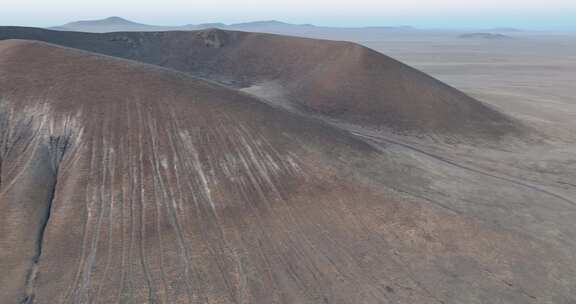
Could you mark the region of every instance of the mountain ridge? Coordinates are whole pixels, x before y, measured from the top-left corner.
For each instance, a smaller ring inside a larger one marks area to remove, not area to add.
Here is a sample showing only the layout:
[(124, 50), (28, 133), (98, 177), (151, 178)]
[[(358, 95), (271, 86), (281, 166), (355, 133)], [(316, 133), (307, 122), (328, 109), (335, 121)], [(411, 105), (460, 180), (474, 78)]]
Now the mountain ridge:
[(144, 31), (197, 30), (203, 29), (209, 27), (232, 30), (237, 30), (258, 31), (258, 29), (273, 29), (281, 31), (291, 31), (299, 29), (317, 30), (328, 29), (368, 29), (395, 30), (406, 31), (415, 30), (415, 28), (408, 26), (382, 26), (349, 28), (343, 27), (318, 26), (310, 24), (294, 24), (276, 20), (263, 20), (226, 24), (221, 22), (192, 24), (187, 24), (179, 26), (170, 26), (152, 25), (144, 24), (132, 21), (119, 17), (114, 16), (101, 19), (70, 22), (63, 25), (50, 27), (47, 29), (91, 32), (96, 32), (100, 33), (109, 32), (132, 31)]

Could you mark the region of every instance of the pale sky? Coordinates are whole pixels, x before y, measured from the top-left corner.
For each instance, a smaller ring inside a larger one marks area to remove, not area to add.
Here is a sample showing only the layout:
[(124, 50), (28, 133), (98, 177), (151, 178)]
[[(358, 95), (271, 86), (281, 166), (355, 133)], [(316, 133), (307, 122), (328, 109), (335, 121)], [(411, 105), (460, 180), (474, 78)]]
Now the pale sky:
[(536, 29), (576, 29), (576, 0), (346, 0), (219, 0), (202, 1), (190, 0), (101, 0), (97, 1), (77, 0), (0, 0), (0, 25), (52, 26), (72, 21), (90, 19), (99, 19), (111, 16), (120, 16), (140, 23), (163, 25), (176, 25), (211, 22), (222, 22), (229, 23), (271, 19), (297, 23), (310, 23), (318, 25), (345, 26), (408, 25), (425, 28), (468, 27), (486, 27), (507, 26)]

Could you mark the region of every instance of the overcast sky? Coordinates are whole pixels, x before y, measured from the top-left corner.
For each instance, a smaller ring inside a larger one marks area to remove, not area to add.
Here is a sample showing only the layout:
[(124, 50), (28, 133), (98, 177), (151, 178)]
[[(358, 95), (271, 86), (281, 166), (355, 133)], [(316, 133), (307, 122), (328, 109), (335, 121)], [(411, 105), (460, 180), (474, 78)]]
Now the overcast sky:
[(0, 0), (0, 25), (53, 26), (76, 20), (98, 19), (110, 16), (119, 16), (146, 24), (173, 25), (212, 22), (223, 22), (228, 23), (271, 19), (299, 23), (311, 23), (319, 25), (347, 26), (400, 25), (412, 25), (425, 28), (446, 27), (484, 27), (507, 26), (538, 29), (576, 29), (576, 0), (346, 0), (211, 0), (207, 1), (187, 0), (102, 0), (96, 1), (82, 0)]

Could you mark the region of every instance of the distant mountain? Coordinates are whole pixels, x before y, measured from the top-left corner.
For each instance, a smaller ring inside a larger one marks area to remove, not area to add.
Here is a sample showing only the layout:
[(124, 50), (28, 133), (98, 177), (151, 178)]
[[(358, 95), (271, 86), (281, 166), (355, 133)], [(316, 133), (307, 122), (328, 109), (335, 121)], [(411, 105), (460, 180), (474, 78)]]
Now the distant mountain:
[(491, 32), (498, 32), (502, 33), (511, 32), (523, 32), (523, 30), (515, 28), (509, 27), (496, 27), (489, 30)]
[(396, 27), (392, 26), (356, 27), (335, 27), (317, 26), (310, 24), (295, 24), (274, 20), (255, 21), (231, 24), (217, 23), (190, 24), (179, 26), (165, 26), (151, 25), (134, 22), (120, 17), (109, 17), (104, 19), (79, 21), (72, 22), (59, 26), (51, 27), (51, 30), (72, 31), (102, 33), (109, 32), (128, 32), (139, 31), (143, 32), (152, 31), (199, 30), (211, 28), (257, 32), (298, 35), (313, 32), (353, 31), (358, 30), (364, 31), (368, 30), (373, 31), (409, 31), (417, 29), (410, 26), (400, 26)]
[(403, 26), (371, 26), (363, 27), (363, 29), (375, 29), (394, 30), (405, 30), (407, 31), (418, 30), (418, 29), (412, 26), (405, 25)]
[(246, 30), (258, 32), (263, 31), (273, 33), (273, 32), (280, 33), (292, 33), (301, 31), (308, 32), (312, 31), (317, 32), (349, 31), (383, 31), (387, 32), (392, 31), (412, 31), (417, 29), (411, 26), (378, 26), (356, 27), (342, 27), (322, 26), (318, 26), (310, 24), (295, 24), (272, 20), (267, 21), (258, 21), (234, 24), (228, 26), (227, 29), (240, 30)]
[(196, 25), (192, 24), (186, 25), (186, 27), (203, 29), (214, 28), (226, 28), (227, 26), (226, 24), (222, 23), (205, 23)]
[[(334, 38), (343, 33), (356, 35), (369, 33), (372, 34), (385, 34), (393, 32), (401, 33), (418, 31), (420, 30), (410, 25), (393, 26), (338, 27), (330, 26), (321, 26), (310, 24), (296, 24), (275, 20), (268, 20), (254, 21), (230, 24), (219, 22), (168, 26), (152, 25), (135, 22), (118, 16), (114, 16), (103, 19), (76, 21), (62, 25), (48, 28), (53, 30), (87, 32), (99, 33), (112, 32), (131, 32), (138, 31), (142, 32), (159, 31), (179, 31), (200, 30), (212, 28), (216, 28), (226, 30), (233, 30), (302, 36), (320, 38)], [(479, 33), (465, 34), (460, 38), (491, 39), (505, 39), (510, 37), (498, 36), (498, 33), (508, 33), (521, 32), (522, 30), (510, 27), (497, 27), (489, 29), (475, 29)]]
[(160, 31), (185, 29), (184, 27), (176, 26), (177, 27), (165, 26), (161, 26), (149, 25), (135, 22), (119, 17), (114, 16), (103, 19), (93, 20), (87, 20), (71, 22), (60, 26), (52, 27), (49, 29), (68, 31), (91, 32), (99, 33), (106, 32), (129, 31)]
[(512, 37), (506, 35), (495, 33), (470, 33), (466, 34), (463, 34), (457, 37), (464, 39), (478, 39), (495, 40), (499, 40), (512, 39)]
[(266, 20), (264, 21), (257, 21), (241, 23), (233, 24), (229, 26), (232, 27), (238, 27), (236, 28), (244, 27), (263, 26), (263, 27), (278, 26), (296, 26), (293, 24), (291, 24), (279, 21), (273, 20)]
[(110, 25), (133, 26), (146, 26), (146, 25), (139, 23), (134, 22), (120, 17), (114, 16), (113, 17), (109, 17), (104, 19), (97, 20), (93, 20), (79, 21), (66, 24), (69, 26), (95, 26)]
[(257, 32), (278, 34), (299, 35), (311, 32), (321, 31), (327, 28), (308, 24), (295, 24), (274, 20), (267, 20), (263, 21), (257, 21), (241, 23), (232, 24), (220, 29), (235, 30), (253, 32)]

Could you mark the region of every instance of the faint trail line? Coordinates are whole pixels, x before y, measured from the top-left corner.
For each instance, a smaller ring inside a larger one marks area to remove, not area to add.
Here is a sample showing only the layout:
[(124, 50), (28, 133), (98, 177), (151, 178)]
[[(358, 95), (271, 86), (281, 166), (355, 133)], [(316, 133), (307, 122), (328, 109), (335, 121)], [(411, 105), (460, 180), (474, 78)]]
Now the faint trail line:
[[(245, 125), (240, 124), (237, 132), (240, 133), (233, 138), (236, 140), (240, 139), (242, 145), (248, 154), (250, 161), (243, 161), (253, 188), (255, 188), (261, 200), (268, 202), (273, 199), (270, 195), (265, 194), (265, 189), (260, 185), (267, 185), (280, 202), (286, 209), (289, 219), (295, 227), (302, 226), (301, 222), (297, 220), (292, 213), (292, 206), (290, 206), (274, 183), (274, 178), (270, 175), (269, 170), (267, 165), (261, 163), (260, 159), (267, 160), (270, 156), (270, 152), (266, 151), (257, 144), (252, 147), (251, 143), (257, 143), (261, 141), (266, 145), (266, 140), (264, 136), (259, 136), (258, 132), (254, 130), (248, 130)], [(321, 250), (303, 233), (301, 237), (308, 246), (309, 250), (322, 257), (331, 265), (335, 272), (343, 277), (347, 277), (341, 270), (337, 268), (330, 257), (325, 252)], [(324, 273), (320, 271), (317, 265), (307, 262), (304, 267), (314, 279), (315, 282), (320, 282), (319, 277), (325, 278)], [(304, 294), (311, 296), (310, 289), (295, 274), (292, 279), (301, 287)], [(284, 216), (277, 213), (275, 209), (268, 203), (267, 207), (271, 212), (275, 214), (274, 218), (281, 218)], [(293, 233), (287, 233), (287, 239), (291, 244), (295, 244)], [(306, 253), (298, 248), (298, 246), (293, 246), (292, 249), (297, 251), (302, 257), (306, 257)], [(291, 230), (282, 221), (278, 224), (283, 227), (283, 231)], [(245, 153), (239, 150), (239, 154), (243, 160), (246, 159)], [(280, 155), (277, 150), (270, 146), (271, 151)], [(249, 166), (251, 164), (257, 169), (255, 173), (250, 173), (254, 170)], [(283, 258), (280, 258), (285, 265), (291, 265)], [(316, 284), (313, 288), (318, 291), (322, 289)], [(301, 261), (308, 261), (306, 258)]]
[[(233, 146), (240, 146), (245, 149), (237, 149), (239, 158), (247, 176), (249, 183), (241, 185), (239, 189), (247, 203), (251, 200), (245, 189), (249, 186), (256, 191), (261, 200), (265, 202), (265, 208), (270, 212), (274, 214), (274, 218), (280, 219), (284, 216), (277, 213), (268, 201), (274, 198), (264, 194), (264, 189), (260, 186), (269, 183), (268, 185), (287, 210), (288, 216), (296, 227), (300, 224), (292, 217), (291, 208), (287, 203), (273, 183), (266, 169), (259, 164), (259, 158), (255, 155), (253, 149), (259, 156), (268, 155), (270, 154), (262, 151), (260, 147), (256, 146), (252, 148), (249, 142), (257, 142), (264, 137), (257, 137), (258, 132), (252, 131), (248, 131), (244, 125), (240, 124), (237, 130), (238, 135), (227, 138)], [(290, 266), (289, 274), (297, 285), (301, 287), (301, 292), (307, 296), (314, 297), (311, 292), (321, 293), (321, 288), (316, 284), (311, 288), (301, 281)], [(305, 258), (301, 261), (307, 261), (304, 267), (315, 282), (325, 281), (325, 275), (314, 263), (310, 263)], [(322, 257), (330, 263), (330, 258), (316, 248), (306, 235), (302, 235), (304, 242), (309, 246), (309, 250), (317, 254)], [(258, 206), (248, 203), (261, 223), (263, 221), (259, 214), (260, 212)], [(273, 237), (263, 231), (262, 233), (270, 244), (274, 244)], [(296, 251), (303, 257), (307, 256), (304, 252), (298, 249), (298, 245), (291, 248)], [(279, 258), (284, 265), (291, 265), (280, 253)], [(292, 235), (287, 232), (287, 239), (291, 244), (295, 243)], [(282, 222), (280, 222), (284, 232), (290, 229)], [(257, 172), (252, 172), (251, 164), (256, 167)], [(339, 269), (334, 268), (335, 271), (344, 277)], [(247, 140), (245, 137), (258, 139)], [(278, 251), (275, 247), (276, 254), (278, 255)], [(268, 261), (269, 267), (272, 267)], [(249, 157), (244, 154), (248, 153)]]
[(80, 302), (85, 303), (90, 301), (89, 287), (92, 281), (92, 272), (98, 249), (104, 216), (107, 209), (104, 201), (105, 199), (105, 191), (104, 189), (107, 182), (107, 177), (108, 169), (105, 164), (106, 158), (106, 149), (107, 145), (104, 136), (107, 124), (103, 121), (100, 131), (102, 132), (100, 148), (100, 154), (101, 158), (100, 163), (100, 168), (103, 168), (99, 175), (100, 180), (97, 184), (95, 196), (97, 196), (98, 206), (98, 212), (95, 232), (92, 236), (90, 247), (90, 252), (85, 263), (83, 274), (79, 291)]
[[(136, 155), (134, 148), (137, 144), (136, 136), (128, 136), (127, 142), (128, 158), (128, 165), (130, 169), (129, 186), (128, 196), (130, 203), (130, 227), (129, 232), (130, 234), (128, 251), (129, 263), (126, 276), (129, 276), (134, 273), (135, 264), (137, 263), (133, 257), (136, 253), (137, 226), (136, 205), (135, 200), (136, 196), (138, 165), (135, 163)], [(137, 119), (133, 119), (131, 114), (133, 113), (136, 115), (135, 111), (131, 111), (131, 103), (127, 102), (126, 104), (128, 116), (127, 121), (129, 130), (132, 130), (135, 126)], [(134, 297), (133, 296), (132, 280), (126, 280), (126, 282), (129, 286), (128, 289), (130, 292), (130, 298)]]
[[(144, 248), (146, 229), (145, 221), (146, 217), (144, 200), (145, 198), (145, 191), (144, 187), (145, 183), (144, 174), (144, 154), (143, 131), (146, 123), (143, 118), (142, 111), (142, 106), (140, 102), (137, 102), (136, 105), (138, 117), (136, 124), (136, 128), (138, 137), (138, 173), (139, 178), (138, 180), (140, 188), (138, 200), (140, 208), (139, 226), (139, 249), (140, 263), (145, 276), (146, 283), (148, 288), (148, 300), (152, 303), (156, 303), (156, 292), (152, 284), (153, 279), (152, 278), (146, 262), (146, 256)], [(136, 182), (136, 187), (139, 185)]]
[[(178, 216), (179, 213), (177, 209), (176, 198), (176, 192), (181, 205), (183, 198), (182, 187), (179, 177), (180, 174), (179, 169), (181, 165), (178, 152), (174, 142), (174, 137), (177, 136), (178, 129), (176, 121), (176, 115), (173, 109), (170, 112), (171, 117), (168, 130), (171, 130), (166, 135), (168, 140), (172, 158), (173, 172), (176, 182), (176, 189), (173, 194), (170, 187), (167, 188), (168, 192), (168, 195), (171, 199), (172, 204), (169, 205), (168, 211), (176, 229), (178, 245), (180, 248), (180, 253), (182, 260), (182, 262), (185, 266), (184, 273), (184, 277), (188, 299), (190, 303), (193, 303), (195, 294), (193, 286), (193, 279), (190, 274), (190, 272), (194, 273), (191, 263), (192, 258), (187, 246), (188, 241), (185, 236), (184, 230)], [(166, 174), (169, 175), (170, 170), (166, 169)]]
[[(29, 143), (25, 148), (28, 149), (29, 145), (33, 143), (32, 151), (31, 151), (27, 160), (21, 167), (20, 171), (14, 176), (8, 184), (3, 185), (3, 190), (2, 188), (3, 194), (14, 185), (15, 185), (20, 176), (24, 174), (25, 168), (29, 168), (31, 163), (40, 145), (40, 140), (37, 139), (41, 131), (44, 127), (45, 122), (45, 118), (44, 116), (40, 124), (37, 128), (33, 135), (31, 135)], [(17, 169), (17, 165), (10, 171), (5, 175), (12, 175), (12, 171)]]
[[(150, 141), (149, 148), (150, 156), (148, 157), (148, 161), (154, 173), (152, 175), (152, 188), (155, 210), (155, 219), (156, 225), (155, 225), (159, 250), (160, 250), (159, 259), (159, 266), (162, 285), (164, 290), (163, 301), (167, 303), (169, 302), (169, 291), (168, 284), (166, 280), (165, 263), (165, 256), (164, 239), (161, 227), (162, 209), (162, 204), (164, 199), (159, 198), (158, 189), (158, 179), (162, 178), (158, 169), (157, 170), (158, 162), (158, 152), (156, 149), (156, 135), (154, 131), (156, 127), (156, 121), (148, 110), (147, 117), (148, 124), (147, 124), (149, 140)], [(164, 190), (162, 184), (160, 190)]]
[[(336, 262), (334, 258), (329, 255), (330, 250), (322, 249), (322, 246), (317, 246), (313, 245), (318, 253), (323, 256), (340, 275), (350, 281), (352, 281), (359, 286), (363, 286), (362, 275), (367, 277), (374, 282), (378, 282), (378, 278), (377, 278), (369, 272), (364, 272), (360, 277), (357, 273), (349, 272), (344, 273), (340, 268), (348, 268), (347, 266), (351, 264), (355, 265), (358, 269), (362, 269), (363, 267), (359, 261), (354, 256), (347, 247), (343, 246), (328, 233), (324, 233), (322, 238), (336, 248), (340, 249), (339, 252), (342, 256), (338, 259), (342, 262)], [(390, 300), (389, 296), (381, 286), (372, 286), (370, 285), (365, 287), (376, 300), (384, 298)], [(319, 232), (323, 226), (319, 224), (312, 219), (308, 221), (314, 224), (318, 229)], [(343, 265), (342, 261), (346, 261), (347, 265)], [(324, 211), (323, 214), (329, 214), (329, 212)], [(345, 266), (343, 267), (337, 267), (339, 266)]]
[(373, 136), (351, 131), (351, 134), (377, 142), (382, 142), (397, 145), (402, 147), (425, 155), (458, 168), (479, 174), (508, 182), (542, 193), (546, 194), (562, 201), (576, 207), (576, 202), (569, 199), (563, 196), (539, 187), (507, 177), (505, 177), (489, 173), (471, 167), (465, 166), (443, 157), (423, 150), (415, 147), (411, 145), (387, 138)]
[(576, 184), (574, 184), (566, 182), (558, 181), (557, 183), (565, 185), (576, 188)]
[[(92, 193), (93, 192), (90, 187), (86, 187), (84, 195), (84, 211), (83, 215), (84, 217), (82, 235), (82, 243), (80, 257), (78, 264), (77, 270), (72, 283), (67, 290), (63, 299), (62, 298), (62, 303), (66, 303), (74, 298), (78, 290), (84, 267), (86, 257), (87, 247), (88, 242), (89, 244), (88, 222), (90, 221), (91, 217), (90, 205)], [(89, 141), (89, 151), (91, 151), (89, 161), (88, 170), (91, 171), (95, 168), (95, 150), (93, 141)], [(96, 176), (92, 174), (88, 179), (88, 185), (90, 185), (92, 180)]]
[[(126, 241), (129, 230), (126, 224), (126, 209), (128, 201), (126, 197), (127, 192), (125, 188), (128, 185), (130, 176), (130, 171), (129, 162), (127, 162), (126, 154), (126, 143), (128, 139), (124, 139), (123, 136), (120, 136), (121, 142), (118, 147), (118, 155), (117, 162), (119, 162), (118, 166), (120, 167), (119, 172), (123, 172), (124, 174), (120, 173), (120, 179), (119, 177), (120, 186), (119, 190), (120, 192), (119, 196), (120, 219), (120, 244), (121, 248), (120, 259), (119, 278), (118, 293), (116, 299), (117, 303), (122, 301), (125, 276), (126, 262)], [(124, 102), (123, 104), (118, 106), (118, 113), (122, 113), (122, 107), (128, 105), (128, 102)], [(130, 120), (130, 114), (126, 115), (126, 120)], [(127, 127), (131, 124), (127, 123)]]
[[(576, 202), (561, 195), (539, 187), (511, 178), (488, 173), (481, 170), (466, 166), (460, 164), (438, 155), (422, 150), (411, 145), (387, 138), (382, 136), (380, 137), (364, 134), (357, 131), (351, 130), (351, 128), (343, 126), (332, 120), (322, 116), (306, 113), (302, 111), (281, 105), (270, 100), (250, 93), (242, 92), (245, 94), (261, 101), (275, 108), (281, 109), (286, 111), (303, 117), (315, 119), (335, 128), (346, 131), (361, 138), (367, 139), (376, 142), (383, 142), (400, 146), (405, 148), (425, 155), (432, 158), (462, 169), (472, 172), (512, 183), (542, 193), (546, 194), (575, 207), (576, 207)], [(568, 183), (567, 185), (573, 185)]]
[[(394, 251), (395, 246), (392, 246), (388, 240), (380, 233), (375, 233), (377, 239), (383, 243), (385, 247), (392, 251), (391, 261), (397, 266), (401, 269), (405, 271), (408, 278), (413, 284), (419, 288), (428, 296), (438, 303), (444, 304), (446, 303), (442, 300), (427, 287), (423, 283), (419, 281), (407, 262), (405, 262), (403, 258)], [(369, 235), (371, 230), (365, 222), (357, 213), (354, 208), (351, 208), (346, 204), (340, 200), (338, 200), (341, 204), (343, 208), (347, 210), (352, 216), (352, 221), (356, 222), (359, 228), (364, 231)], [(386, 231), (390, 231), (387, 228)]]
[(101, 293), (102, 287), (106, 281), (112, 260), (112, 247), (114, 238), (113, 235), (114, 225), (113, 216), (115, 197), (114, 198), (115, 188), (115, 172), (116, 166), (114, 165), (115, 161), (115, 155), (114, 150), (108, 149), (105, 155), (107, 154), (106, 161), (111, 169), (108, 170), (110, 178), (108, 196), (108, 220), (107, 249), (107, 255), (103, 274), (101, 279), (98, 284), (97, 291), (94, 298), (98, 299)]
[[(198, 218), (200, 223), (206, 222), (211, 223), (215, 223), (215, 227), (208, 227), (207, 229), (212, 228), (218, 235), (214, 241), (216, 245), (207, 247), (219, 271), (222, 281), (226, 287), (231, 302), (238, 304), (238, 301), (233, 293), (233, 289), (226, 275), (225, 266), (221, 260), (214, 247), (217, 246), (222, 255), (226, 253), (227, 241), (222, 230), (222, 225), (216, 210), (216, 208), (210, 192), (210, 187), (203, 166), (203, 162), (200, 162), (200, 157), (199, 152), (193, 139), (202, 136), (200, 132), (196, 132), (194, 137), (187, 133), (181, 133), (179, 137), (182, 147), (192, 156), (185, 159), (189, 160), (183, 163), (188, 166), (189, 172), (196, 172), (195, 176), (191, 174), (186, 175), (189, 181), (189, 187), (192, 193), (196, 192), (196, 189), (202, 189), (201, 195), (208, 203), (210, 212), (203, 211), (213, 216), (213, 221), (206, 221)], [(194, 200), (198, 211), (197, 216), (204, 210), (204, 204), (200, 204), (196, 198)], [(209, 236), (206, 230), (202, 228), (202, 233), (203, 237)], [(211, 240), (207, 239), (209, 245)], [(200, 225), (204, 228), (204, 225)]]

